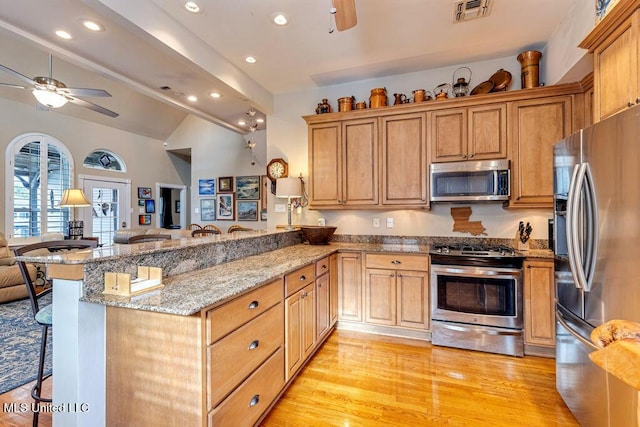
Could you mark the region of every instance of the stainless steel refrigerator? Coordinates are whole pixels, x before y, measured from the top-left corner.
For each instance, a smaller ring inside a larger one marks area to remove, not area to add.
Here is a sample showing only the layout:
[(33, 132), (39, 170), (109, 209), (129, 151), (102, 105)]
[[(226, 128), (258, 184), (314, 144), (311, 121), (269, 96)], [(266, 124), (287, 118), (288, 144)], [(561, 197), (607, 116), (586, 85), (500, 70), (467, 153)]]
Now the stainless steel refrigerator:
[(590, 333), (596, 326), (613, 319), (640, 321), (640, 108), (634, 107), (571, 135), (554, 146), (554, 237), (556, 300), (556, 382), (557, 390), (582, 426), (612, 427), (637, 426), (636, 414), (637, 392), (590, 361), (588, 354), (597, 349), (590, 341)]

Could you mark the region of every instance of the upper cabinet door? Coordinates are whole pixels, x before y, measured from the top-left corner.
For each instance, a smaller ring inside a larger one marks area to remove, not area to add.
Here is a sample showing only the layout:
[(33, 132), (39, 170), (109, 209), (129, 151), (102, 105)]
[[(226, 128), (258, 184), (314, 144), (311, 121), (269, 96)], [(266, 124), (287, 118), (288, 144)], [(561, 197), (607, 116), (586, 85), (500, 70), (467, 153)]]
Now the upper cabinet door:
[(594, 51), (594, 83), (596, 90), (595, 121), (599, 121), (631, 106), (639, 102), (638, 83), (638, 12), (631, 17), (599, 46)]
[(342, 156), (341, 133), (342, 129), (340, 121), (330, 123), (311, 125), (308, 130), (309, 146), (309, 166), (310, 170), (309, 187), (310, 206), (323, 206), (338, 205), (342, 199)]
[(499, 159), (507, 157), (507, 123), (506, 104), (502, 103), (483, 106), (473, 107), (468, 109), (468, 158), (474, 160)]
[(379, 155), (378, 134), (378, 118), (365, 119), (344, 121), (342, 125), (343, 145), (343, 198), (340, 204), (349, 205), (377, 205), (379, 199), (378, 170), (379, 164), (378, 159)]
[(430, 113), (430, 143), (432, 154), (432, 162), (462, 161), (467, 159), (467, 110), (462, 108), (450, 109), (434, 111)]
[(509, 126), (510, 130), (511, 162), (511, 195), (509, 203), (509, 207), (544, 208), (551, 208), (553, 204), (553, 145), (570, 134), (572, 130), (572, 95), (567, 95), (512, 102), (510, 109)]
[(382, 204), (387, 205), (428, 205), (428, 197), (426, 125), (426, 117), (424, 113), (387, 116), (382, 118), (382, 191), (383, 197)]

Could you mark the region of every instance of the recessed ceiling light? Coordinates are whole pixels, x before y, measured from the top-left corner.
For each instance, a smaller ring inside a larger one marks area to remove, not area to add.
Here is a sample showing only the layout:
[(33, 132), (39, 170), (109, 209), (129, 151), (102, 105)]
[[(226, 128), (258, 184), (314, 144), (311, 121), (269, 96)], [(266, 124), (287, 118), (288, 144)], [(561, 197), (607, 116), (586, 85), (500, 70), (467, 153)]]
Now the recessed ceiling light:
[(257, 62), (257, 59), (255, 57), (251, 56), (247, 56), (245, 59), (246, 62), (252, 64), (253, 64)]
[(185, 3), (184, 6), (186, 10), (192, 13), (199, 13), (201, 12), (201, 8), (200, 7), (196, 2), (192, 1), (189, 1)]
[(239, 124), (237, 125), (244, 126), (248, 123), (244, 120), (240, 120), (237, 123)]
[(217, 98), (216, 99), (221, 97), (221, 94), (217, 92), (210, 92), (210, 96), (213, 98)]
[(83, 25), (88, 29), (95, 32), (104, 31), (105, 27), (99, 23), (96, 22), (91, 20), (83, 20)]
[(67, 32), (63, 30), (58, 30), (54, 33), (59, 37), (67, 40), (72, 38), (72, 36)]
[(255, 122), (260, 123), (264, 123), (264, 119), (260, 118), (259, 118), (255, 120), (257, 121)]
[(287, 25), (288, 21), (288, 18), (286, 14), (279, 12), (272, 14), (272, 19), (275, 24), (279, 26), (283, 26)]
[(197, 101), (197, 97), (193, 95), (189, 95), (187, 98), (187, 100), (191, 102), (195, 102)]

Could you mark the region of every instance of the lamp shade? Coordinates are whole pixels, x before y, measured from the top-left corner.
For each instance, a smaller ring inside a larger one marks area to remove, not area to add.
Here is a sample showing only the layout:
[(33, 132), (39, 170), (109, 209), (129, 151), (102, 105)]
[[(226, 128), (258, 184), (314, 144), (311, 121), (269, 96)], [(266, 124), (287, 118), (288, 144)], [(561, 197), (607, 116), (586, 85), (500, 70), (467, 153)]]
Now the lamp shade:
[(66, 104), (67, 98), (53, 91), (49, 90), (33, 89), (33, 94), (40, 104), (46, 105), (51, 108), (57, 108), (61, 107)]
[(302, 196), (300, 179), (293, 177), (287, 177), (285, 178), (278, 178), (276, 182), (276, 197), (283, 198), (287, 198), (289, 197), (294, 198)]
[(61, 207), (76, 207), (91, 206), (91, 204), (84, 194), (82, 189), (76, 188), (65, 189), (59, 205)]

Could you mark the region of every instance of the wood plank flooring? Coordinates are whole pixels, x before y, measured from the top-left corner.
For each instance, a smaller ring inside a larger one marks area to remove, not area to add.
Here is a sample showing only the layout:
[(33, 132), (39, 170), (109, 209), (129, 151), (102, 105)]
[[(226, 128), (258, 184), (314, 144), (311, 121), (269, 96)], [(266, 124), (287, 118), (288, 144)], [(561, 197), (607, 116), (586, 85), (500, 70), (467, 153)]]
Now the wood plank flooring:
[[(265, 427), (336, 426), (482, 426), (579, 426), (555, 390), (554, 360), (530, 356), (519, 358), (432, 346), (428, 343), (345, 331), (335, 331), (300, 374), (261, 424)], [(6, 413), (0, 410), (0, 426), (31, 426), (31, 413)], [(31, 404), (29, 384), (0, 396), (0, 406), (5, 402), (23, 402)], [(51, 427), (51, 414), (41, 414), (40, 426)], [(45, 382), (45, 392), (50, 393), (51, 379)]]
[(555, 359), (532, 357), (519, 358), (431, 346), (431, 344), (345, 331), (335, 331), (302, 372), (262, 423), (264, 427), (295, 426), (444, 426), (578, 426), (577, 422), (555, 389)]

